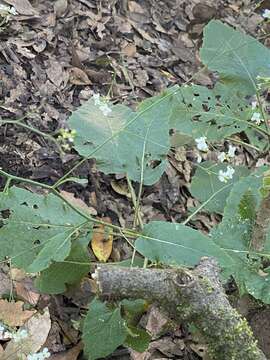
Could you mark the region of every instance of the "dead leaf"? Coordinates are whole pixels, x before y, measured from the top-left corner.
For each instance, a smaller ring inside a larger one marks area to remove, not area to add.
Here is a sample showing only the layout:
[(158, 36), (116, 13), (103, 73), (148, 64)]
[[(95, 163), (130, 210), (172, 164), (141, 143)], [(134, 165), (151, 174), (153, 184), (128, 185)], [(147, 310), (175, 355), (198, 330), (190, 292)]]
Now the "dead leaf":
[(111, 181), (111, 185), (114, 191), (119, 194), (128, 197), (126, 198), (131, 198), (131, 196), (130, 192), (128, 188), (128, 184), (126, 182), (113, 180)]
[(152, 338), (156, 338), (167, 332), (173, 329), (171, 329), (172, 325), (169, 318), (167, 317), (162, 313), (160, 311), (157, 307), (153, 306), (150, 309), (146, 327), (146, 330), (151, 334)]
[(64, 75), (62, 67), (59, 61), (54, 60), (50, 60), (50, 65), (48, 69), (46, 69), (46, 72), (50, 81), (59, 88), (62, 83), (63, 83), (64, 79)]
[(54, 11), (56, 15), (56, 17), (60, 17), (66, 12), (68, 4), (67, 0), (57, 0), (54, 4)]
[(81, 69), (76, 67), (74, 67), (69, 70), (69, 80), (72, 84), (77, 85), (89, 85), (92, 83), (85, 72)]
[(207, 355), (207, 347), (205, 345), (201, 344), (198, 344), (192, 343), (191, 342), (190, 347), (196, 354), (200, 356), (200, 358), (205, 359), (205, 358)]
[(27, 320), (33, 316), (36, 312), (35, 310), (23, 310), (23, 305), (25, 304), (21, 301), (13, 302), (9, 302), (6, 300), (0, 300), (0, 320), (5, 324), (12, 327), (18, 326), (22, 326), (25, 322)]
[(142, 14), (146, 13), (145, 12), (145, 10), (141, 5), (134, 1), (129, 1), (128, 4), (129, 10), (131, 13), (134, 12)]
[(216, 9), (202, 2), (195, 5), (192, 10), (193, 15), (195, 19), (200, 21), (201, 22), (205, 22), (214, 17), (216, 13)]
[(27, 0), (4, 0), (5, 2), (14, 7), (19, 14), (24, 15), (37, 15), (37, 11), (32, 7), (31, 3)]
[(136, 45), (132, 44), (128, 44), (128, 45), (124, 47), (122, 51), (124, 55), (128, 56), (129, 57), (134, 57), (135, 53), (136, 55), (137, 50)]
[(79, 357), (78, 356), (83, 348), (83, 346), (82, 342), (79, 342), (77, 345), (67, 351), (62, 352), (57, 354), (52, 355), (50, 358), (50, 360), (75, 360)]
[[(111, 233), (111, 229), (107, 228), (104, 225), (100, 224), (94, 228), (91, 244), (91, 246), (93, 251), (95, 255), (99, 261), (106, 262), (109, 258), (112, 252), (113, 236)], [(110, 223), (112, 223), (111, 222), (110, 218), (106, 217), (105, 217), (100, 220)]]
[(92, 207), (88, 206), (84, 201), (79, 198), (75, 198), (74, 194), (64, 191), (60, 191), (61, 195), (73, 205), (75, 206), (79, 209), (83, 211), (89, 215), (97, 215), (97, 211)]
[(35, 306), (39, 300), (40, 296), (35, 289), (34, 284), (34, 279), (27, 275), (26, 272), (21, 269), (12, 268), (10, 272), (10, 275), (16, 292), (17, 298), (29, 303), (30, 304)]
[(11, 280), (7, 274), (5, 274), (1, 269), (0, 272), (0, 298), (4, 295), (5, 295), (9, 294), (12, 290), (12, 284)]
[(26, 354), (38, 352), (45, 342), (48, 336), (49, 332), (51, 328), (51, 321), (49, 311), (47, 307), (42, 314), (37, 314), (31, 317), (24, 325), (21, 329), (27, 330), (28, 335), (27, 339), (26, 337), (23, 342), (16, 342), (12, 339), (8, 344), (4, 352), (4, 358), (1, 358), (1, 360), (17, 360), (21, 359), (21, 355), (24, 353)]

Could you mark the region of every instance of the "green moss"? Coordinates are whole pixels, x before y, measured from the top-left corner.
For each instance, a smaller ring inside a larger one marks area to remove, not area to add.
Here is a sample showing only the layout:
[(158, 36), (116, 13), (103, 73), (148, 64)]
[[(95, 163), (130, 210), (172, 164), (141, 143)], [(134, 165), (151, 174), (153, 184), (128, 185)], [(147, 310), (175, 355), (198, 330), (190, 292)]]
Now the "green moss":
[(200, 284), (208, 294), (211, 294), (214, 290), (214, 289), (211, 284), (210, 280), (206, 277), (204, 276), (200, 276), (199, 278), (199, 282)]

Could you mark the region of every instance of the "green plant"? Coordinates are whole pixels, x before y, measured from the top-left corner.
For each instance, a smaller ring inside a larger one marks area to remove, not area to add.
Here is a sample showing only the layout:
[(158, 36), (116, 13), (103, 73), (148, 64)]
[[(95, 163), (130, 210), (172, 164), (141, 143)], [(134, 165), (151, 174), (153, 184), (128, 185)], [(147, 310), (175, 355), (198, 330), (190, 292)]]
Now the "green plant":
[[(0, 258), (9, 260), (13, 266), (38, 274), (36, 285), (41, 291), (53, 294), (64, 292), (68, 285), (76, 284), (89, 270), (90, 263), (87, 253), (87, 246), (91, 237), (93, 224), (101, 224), (128, 240), (141, 255), (146, 258), (145, 263), (192, 267), (197, 264), (202, 256), (212, 256), (219, 260), (224, 281), (233, 276), (239, 287), (241, 294), (248, 293), (265, 303), (270, 304), (269, 268), (264, 268), (264, 260), (270, 257), (270, 232), (268, 223), (262, 236), (262, 245), (257, 246), (254, 231), (260, 208), (269, 194), (269, 173), (265, 167), (255, 170), (231, 164), (235, 150), (232, 144), (240, 145), (255, 152), (259, 156), (269, 150), (270, 133), (265, 103), (263, 97), (264, 85), (269, 84), (270, 70), (269, 63), (270, 51), (256, 40), (217, 21), (211, 21), (204, 30), (204, 39), (200, 54), (202, 62), (209, 70), (218, 72), (219, 80), (213, 89), (190, 83), (170, 88), (159, 95), (143, 101), (135, 111), (121, 104), (114, 105), (96, 94), (73, 113), (67, 121), (71, 129), (74, 149), (82, 156), (82, 160), (52, 186), (16, 177), (0, 169), (0, 175), (7, 179), (6, 186), (0, 196), (1, 225), (0, 232), (1, 239)], [(205, 153), (216, 149), (226, 139), (230, 145), (227, 152), (219, 153), (219, 163), (207, 161), (195, 164), (197, 168), (190, 187), (191, 194), (202, 203), (182, 224), (163, 222), (153, 222), (143, 225), (138, 216), (143, 185), (151, 185), (159, 180), (164, 171), (172, 139), (169, 130), (173, 128), (178, 133), (178, 145), (191, 147), (196, 145), (199, 152), (198, 160), (201, 161)], [(69, 202), (58, 190), (60, 185), (67, 181), (85, 182), (71, 176), (75, 169), (89, 158), (95, 158), (98, 169), (107, 174), (124, 173), (131, 188), (134, 181), (141, 183), (136, 197), (132, 188), (135, 213), (134, 225), (140, 225), (141, 230), (127, 229), (96, 219)], [(86, 353), (91, 360), (107, 355), (123, 342), (141, 351), (147, 347), (149, 335), (139, 328), (130, 313), (140, 312), (146, 307), (141, 303), (134, 302), (111, 305), (95, 299), (90, 305), (83, 326), (83, 335)], [(207, 236), (187, 225), (201, 210), (222, 214), (222, 221)], [(47, 194), (41, 195), (10, 185), (14, 182), (23, 182), (42, 187)], [(98, 338), (110, 339), (105, 346), (91, 346)], [(69, 139), (69, 133), (64, 130), (61, 134), (63, 139)], [(20, 121), (15, 124), (24, 126)]]

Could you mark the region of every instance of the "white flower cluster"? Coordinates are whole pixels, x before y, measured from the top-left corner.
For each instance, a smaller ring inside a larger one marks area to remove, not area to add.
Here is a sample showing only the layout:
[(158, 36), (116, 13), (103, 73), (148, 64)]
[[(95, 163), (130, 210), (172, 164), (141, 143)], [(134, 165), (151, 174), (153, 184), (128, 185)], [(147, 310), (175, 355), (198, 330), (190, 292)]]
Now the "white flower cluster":
[(3, 339), (12, 339), (17, 343), (21, 342), (24, 339), (28, 337), (28, 334), (26, 330), (24, 329), (20, 329), (16, 332), (12, 332), (8, 330), (7, 329), (3, 324), (0, 324), (0, 338)]
[(226, 171), (220, 170), (219, 169), (218, 178), (221, 182), (223, 182), (227, 183), (228, 180), (233, 178), (233, 173), (234, 175), (235, 171), (232, 167), (228, 166), (227, 167)]
[(50, 353), (48, 350), (49, 349), (45, 347), (42, 352), (37, 353), (33, 354), (30, 354), (27, 356), (27, 360), (43, 360), (50, 357), (51, 354)]
[(5, 4), (0, 4), (0, 15), (17, 15), (16, 9), (12, 6), (4, 5)]
[(207, 152), (209, 150), (208, 146), (206, 142), (207, 138), (205, 136), (201, 136), (203, 137), (197, 138), (196, 137), (195, 141), (197, 145), (198, 150), (205, 152)]
[(68, 151), (71, 149), (70, 143), (73, 143), (77, 133), (75, 129), (70, 130), (63, 128), (59, 130), (60, 135), (57, 138), (63, 149), (63, 150)]
[(100, 94), (94, 94), (93, 96), (94, 102), (97, 107), (98, 105), (101, 112), (102, 112), (104, 116), (108, 116), (112, 111), (112, 110), (108, 105), (107, 103), (100, 99)]
[(253, 101), (251, 104), (252, 111), (253, 110), (255, 110), (252, 115), (251, 120), (251, 121), (256, 123), (256, 125), (260, 125), (263, 120), (262, 116), (260, 112), (256, 111), (258, 106), (257, 101)]
[(220, 162), (224, 162), (226, 160), (228, 161), (235, 156), (236, 147), (235, 147), (231, 145), (229, 145), (229, 148), (227, 154), (224, 152), (222, 152), (218, 155), (218, 159)]
[(262, 15), (264, 18), (269, 19), (270, 19), (270, 10), (269, 9), (265, 9)]
[(257, 112), (254, 112), (251, 118), (251, 121), (256, 123), (256, 125), (260, 125), (261, 122), (263, 122), (263, 120), (261, 116), (261, 113)]

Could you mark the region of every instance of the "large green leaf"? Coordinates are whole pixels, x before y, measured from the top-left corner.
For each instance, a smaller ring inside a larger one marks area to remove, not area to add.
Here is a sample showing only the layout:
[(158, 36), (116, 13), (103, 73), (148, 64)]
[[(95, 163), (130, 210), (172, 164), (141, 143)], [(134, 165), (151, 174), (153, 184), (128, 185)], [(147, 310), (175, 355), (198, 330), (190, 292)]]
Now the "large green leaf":
[(84, 276), (89, 272), (90, 266), (90, 260), (87, 248), (89, 241), (90, 236), (88, 235), (87, 237), (76, 240), (72, 245), (70, 253), (68, 257), (64, 261), (54, 263), (48, 267), (50, 268), (43, 270), (35, 282), (35, 285), (40, 292), (50, 294), (57, 294), (64, 293), (67, 289), (67, 285), (77, 285)]
[(174, 265), (195, 266), (203, 256), (214, 256), (224, 266), (230, 266), (231, 260), (224, 250), (220, 249), (208, 236), (204, 235), (200, 232), (182, 224), (177, 224), (160, 221), (153, 221), (146, 225), (144, 228), (142, 236), (137, 239), (135, 243), (136, 250), (146, 257), (155, 262), (159, 262), (173, 266)]
[(170, 127), (174, 128), (183, 134), (191, 136), (195, 139), (204, 135), (210, 141), (222, 140), (231, 135), (246, 130), (250, 124), (248, 121), (251, 117), (251, 108), (245, 99), (240, 97), (233, 91), (228, 92), (225, 86), (219, 84), (213, 89), (209, 89), (205, 87), (197, 85), (183, 86), (174, 91), (172, 99), (172, 114), (170, 120)]
[(104, 357), (110, 354), (119, 346), (124, 343), (127, 336), (127, 329), (120, 313), (120, 308), (111, 309), (106, 306), (106, 304), (96, 299), (94, 299), (90, 304), (87, 315), (84, 321), (83, 334), (82, 338), (85, 346), (84, 350), (89, 360), (94, 360), (98, 358)]
[[(265, 275), (260, 272), (261, 265), (261, 256), (252, 249), (251, 242), (252, 231), (256, 216), (256, 212), (262, 199), (260, 189), (262, 185), (263, 173), (266, 170), (263, 166), (261, 169), (236, 183), (227, 199), (222, 222), (212, 231), (211, 235), (214, 242), (224, 250), (226, 251), (233, 261), (233, 265), (230, 267), (225, 266), (223, 269), (223, 275), (226, 277), (233, 275), (237, 283), (242, 294), (248, 292), (256, 298), (261, 300), (266, 303), (270, 303), (270, 287), (268, 284), (270, 277), (267, 273)], [(267, 246), (263, 252), (267, 251)]]
[(239, 179), (249, 174), (249, 170), (242, 166), (233, 166), (235, 172), (232, 179), (228, 180), (226, 184), (218, 179), (218, 174), (220, 170), (225, 171), (228, 165), (229, 164), (223, 163), (218, 164), (210, 161), (206, 161), (208, 162), (204, 162), (197, 167), (194, 177), (192, 179), (190, 190), (193, 197), (197, 198), (201, 203), (208, 201), (212, 196), (212, 199), (205, 205), (204, 209), (213, 212), (222, 213), (228, 196), (232, 188), (233, 184), (239, 181)]
[(250, 36), (246, 35), (239, 31), (237, 31), (217, 20), (211, 20), (204, 29), (204, 34), (203, 45), (200, 51), (201, 60), (210, 70), (219, 72), (221, 78), (224, 83), (234, 89), (238, 89), (245, 93), (254, 94), (256, 91), (257, 76), (270, 76), (270, 51), (258, 41)]
[[(0, 230), (1, 245), (0, 250), (0, 259), (10, 257), (14, 266), (22, 268), (28, 271), (39, 271), (45, 269), (54, 261), (62, 261), (68, 256), (71, 244), (71, 234), (79, 227), (85, 223), (85, 218), (81, 216), (56, 196), (51, 194), (42, 196), (20, 188), (12, 187), (7, 193), (0, 193), (0, 216), (2, 213), (2, 226)], [(79, 232), (76, 236), (81, 236)]]
[(169, 118), (171, 110), (170, 100), (170, 96), (165, 97), (161, 95), (154, 101), (152, 98), (150, 102), (143, 102), (136, 113), (124, 105), (109, 105), (112, 111), (108, 114), (104, 115), (95, 99), (91, 99), (76, 110), (69, 119), (69, 126), (77, 132), (74, 144), (76, 150), (83, 156), (96, 158), (98, 168), (105, 173), (127, 173), (132, 180), (141, 181), (145, 184), (150, 185), (156, 182), (160, 177), (164, 171), (166, 163), (166, 156), (169, 149)]

